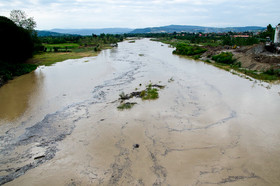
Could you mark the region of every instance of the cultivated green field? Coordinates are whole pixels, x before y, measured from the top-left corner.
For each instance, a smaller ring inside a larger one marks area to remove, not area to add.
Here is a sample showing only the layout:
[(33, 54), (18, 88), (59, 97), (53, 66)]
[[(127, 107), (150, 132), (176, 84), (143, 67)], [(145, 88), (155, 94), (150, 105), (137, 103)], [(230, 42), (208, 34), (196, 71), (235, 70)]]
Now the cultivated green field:
[(53, 49), (57, 49), (59, 51), (71, 51), (73, 49), (79, 48), (80, 46), (79, 44), (75, 43), (64, 43), (60, 44), (43, 44), (44, 47), (48, 49), (45, 51), (49, 52), (55, 50)]

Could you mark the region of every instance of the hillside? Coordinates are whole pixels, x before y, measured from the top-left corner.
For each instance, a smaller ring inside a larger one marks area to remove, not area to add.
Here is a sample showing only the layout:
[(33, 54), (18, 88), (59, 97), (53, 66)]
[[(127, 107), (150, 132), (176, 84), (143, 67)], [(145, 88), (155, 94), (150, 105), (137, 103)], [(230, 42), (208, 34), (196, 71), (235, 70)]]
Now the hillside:
[(103, 33), (108, 34), (119, 34), (128, 33), (132, 31), (134, 29), (126, 28), (104, 28), (100, 29), (53, 29), (49, 31), (54, 32), (68, 34), (76, 34), (85, 36), (86, 35), (90, 35), (94, 34), (99, 35)]
[(50, 36), (56, 36), (54, 37), (61, 36), (69, 36), (74, 34), (57, 33), (57, 32), (46, 31), (42, 30), (41, 32), (41, 30), (37, 30), (37, 33), (39, 37)]
[(228, 31), (237, 32), (251, 31), (255, 32), (260, 31), (265, 29), (265, 27), (252, 26), (240, 27), (228, 27), (224, 28), (210, 27), (194, 26), (182, 25), (168, 25), (170, 26), (154, 27), (153, 27), (138, 29), (133, 30), (131, 33), (164, 33), (183, 32), (202, 32), (206, 33), (213, 32), (217, 33), (224, 32), (230, 32)]
[(38, 31), (38, 36), (53, 36), (74, 35), (81, 35), (83, 36), (90, 35), (94, 34), (99, 35), (103, 33), (108, 34), (114, 34), (135, 33), (163, 33), (184, 32), (188, 32), (195, 33), (200, 32), (207, 33), (216, 32), (214, 33), (231, 32), (246, 32), (244, 31), (256, 32), (261, 31), (267, 29), (264, 27), (253, 26), (239, 27), (228, 27), (224, 28), (212, 27), (194, 26), (186, 25), (168, 25), (170, 26), (154, 27), (133, 29), (127, 28), (113, 28), (91, 29), (54, 29), (47, 31)]

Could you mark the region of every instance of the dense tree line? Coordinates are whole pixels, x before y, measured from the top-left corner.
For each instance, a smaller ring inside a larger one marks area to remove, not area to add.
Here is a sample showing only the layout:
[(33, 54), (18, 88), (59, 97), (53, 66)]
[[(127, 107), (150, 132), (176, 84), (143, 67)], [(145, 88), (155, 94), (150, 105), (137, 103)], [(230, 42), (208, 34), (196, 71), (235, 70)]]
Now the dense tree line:
[[(34, 31), (31, 27), (25, 28), (23, 26), (27, 26), (28, 24), (17, 25), (17, 23), (6, 17), (0, 15), (0, 39), (1, 43), (0, 48), (0, 86), (4, 82), (10, 79), (14, 76), (18, 76), (29, 72), (36, 69), (37, 65), (24, 64), (26, 60), (32, 56), (36, 49), (40, 48), (40, 41)], [(18, 20), (24, 20), (19, 18)]]
[(21, 63), (25, 61), (27, 59), (32, 56), (34, 49), (34, 44), (31, 36), (29, 31), (21, 27), (17, 26), (14, 22), (7, 18), (2, 16), (0, 16), (0, 38), (1, 42), (0, 49), (1, 52), (0, 59), (2, 62), (17, 63)]
[[(259, 43), (261, 41), (260, 36), (254, 36), (252, 32), (235, 33), (231, 32), (227, 33), (179, 33), (173, 32), (175, 33), (158, 33), (136, 34), (124, 34), (125, 37), (140, 37), (157, 38), (163, 40), (169, 41), (174, 40), (178, 40), (183, 41), (187, 43), (198, 44), (211, 45), (209, 46), (227, 45), (234, 46), (232, 45), (242, 46), (251, 45)], [(246, 35), (250, 36), (247, 38), (243, 38), (239, 37), (235, 38), (232, 36), (236, 35), (240, 35), (238, 34)]]
[(124, 37), (121, 35), (103, 34), (98, 35), (92, 34), (92, 36), (82, 36), (78, 35), (68, 36), (46, 36), (40, 37), (40, 39), (42, 43), (51, 44), (73, 43), (77, 43), (81, 45), (82, 46), (95, 46), (98, 44), (107, 44), (116, 43), (122, 41)]

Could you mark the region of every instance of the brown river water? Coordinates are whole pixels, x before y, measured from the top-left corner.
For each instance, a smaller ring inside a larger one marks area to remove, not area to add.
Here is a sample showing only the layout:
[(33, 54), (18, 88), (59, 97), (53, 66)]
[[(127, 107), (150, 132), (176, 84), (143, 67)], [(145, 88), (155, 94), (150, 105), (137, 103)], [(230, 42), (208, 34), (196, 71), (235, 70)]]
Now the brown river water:
[[(0, 184), (29, 186), (34, 185), (175, 185), (280, 185), (280, 86), (247, 79), (219, 69), (207, 64), (171, 54), (174, 49), (164, 44), (143, 39), (132, 43), (124, 41), (116, 48), (102, 51), (97, 57), (93, 57), (64, 61), (48, 67), (40, 67), (34, 72), (17, 78), (0, 88)], [(137, 90), (143, 90), (148, 83), (165, 85), (164, 89), (159, 90), (158, 100), (142, 101), (139, 97), (128, 101), (138, 103), (131, 109), (122, 111), (117, 109), (120, 103), (119, 94), (123, 92), (127, 94)]]

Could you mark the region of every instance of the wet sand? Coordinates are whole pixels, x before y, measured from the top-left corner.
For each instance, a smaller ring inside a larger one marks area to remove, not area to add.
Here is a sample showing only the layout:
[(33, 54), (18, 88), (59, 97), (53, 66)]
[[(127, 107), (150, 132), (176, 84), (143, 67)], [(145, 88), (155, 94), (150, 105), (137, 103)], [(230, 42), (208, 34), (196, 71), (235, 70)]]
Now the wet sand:
[[(34, 72), (37, 79), (30, 91), (21, 92), (27, 99), (17, 101), (25, 107), (14, 116), (9, 110), (1, 116), (0, 125), (1, 132), (0, 167), (0, 183), (7, 185), (280, 185), (280, 128), (279, 121), (280, 99), (280, 86), (245, 79), (203, 63), (172, 55), (172, 48), (157, 42), (152, 42), (144, 38), (133, 43), (124, 42), (119, 44), (118, 48), (104, 51), (97, 57), (75, 60), (69, 60), (51, 67), (44, 67)], [(121, 111), (116, 108), (120, 104), (119, 97), (120, 92), (128, 93), (145, 88), (150, 82), (165, 85), (165, 89), (159, 90), (159, 99), (150, 101), (132, 100), (138, 103), (131, 109)], [(0, 102), (4, 103), (1, 98), (14, 84), (13, 80), (0, 89)], [(140, 146), (135, 149), (135, 143)]]

